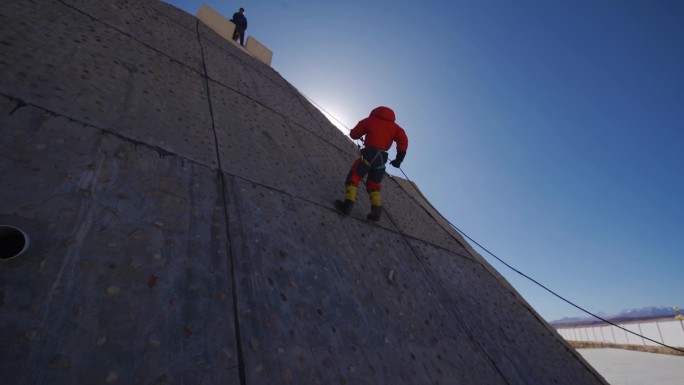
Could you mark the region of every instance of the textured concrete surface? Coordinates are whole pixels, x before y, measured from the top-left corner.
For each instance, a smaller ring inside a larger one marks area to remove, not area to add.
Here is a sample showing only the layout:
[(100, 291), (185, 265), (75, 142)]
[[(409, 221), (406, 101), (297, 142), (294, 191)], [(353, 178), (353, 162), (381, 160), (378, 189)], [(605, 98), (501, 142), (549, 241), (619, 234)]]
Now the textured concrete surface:
[[(344, 179), (357, 148), (278, 73), (225, 40), (190, 15), (159, 1), (1, 0), (0, 13), (0, 223), (21, 228), (31, 237), (31, 248), (18, 259), (0, 261), (0, 384), (384, 384), (602, 384), (604, 380), (530, 308), (508, 283), (458, 236), (409, 182), (389, 177), (384, 184), (385, 217), (375, 226), (363, 220), (370, 207), (363, 194), (351, 217), (340, 216), (330, 206), (342, 193)], [(398, 272), (396, 284), (386, 281), (388, 269)]]

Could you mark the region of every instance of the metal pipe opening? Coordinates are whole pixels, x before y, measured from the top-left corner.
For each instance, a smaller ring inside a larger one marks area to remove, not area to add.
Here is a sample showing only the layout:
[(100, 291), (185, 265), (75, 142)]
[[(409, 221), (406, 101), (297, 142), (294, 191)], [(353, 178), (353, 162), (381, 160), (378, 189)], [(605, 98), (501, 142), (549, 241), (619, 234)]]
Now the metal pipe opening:
[(0, 260), (8, 260), (19, 256), (27, 250), (29, 246), (29, 237), (21, 230), (15, 227), (6, 225), (0, 225)]

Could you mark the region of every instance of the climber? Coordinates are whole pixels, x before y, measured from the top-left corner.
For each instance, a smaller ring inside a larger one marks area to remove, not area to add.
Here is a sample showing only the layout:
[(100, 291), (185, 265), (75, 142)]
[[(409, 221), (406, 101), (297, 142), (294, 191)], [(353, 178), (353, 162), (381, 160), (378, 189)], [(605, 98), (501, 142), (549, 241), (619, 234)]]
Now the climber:
[(368, 219), (375, 222), (379, 221), (382, 213), (381, 190), (381, 182), (385, 172), (385, 164), (388, 159), (387, 151), (396, 141), (396, 158), (389, 163), (394, 167), (399, 168), (405, 157), (408, 145), (408, 138), (403, 128), (396, 124), (394, 111), (387, 107), (381, 106), (372, 110), (368, 117), (358, 122), (349, 134), (352, 139), (360, 139), (365, 136), (364, 147), (360, 152), (360, 157), (353, 163), (346, 179), (346, 183), (344, 201), (336, 200), (335, 205), (338, 211), (346, 215), (350, 213), (355, 202), (357, 189), (360, 183), (367, 174), (366, 189), (369, 195), (371, 203), (371, 212), (367, 215)]

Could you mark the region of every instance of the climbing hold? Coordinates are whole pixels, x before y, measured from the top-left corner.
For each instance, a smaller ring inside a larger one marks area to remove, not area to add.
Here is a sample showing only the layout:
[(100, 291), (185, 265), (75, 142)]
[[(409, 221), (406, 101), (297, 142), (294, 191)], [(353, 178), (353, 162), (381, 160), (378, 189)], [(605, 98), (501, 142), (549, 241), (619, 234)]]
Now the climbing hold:
[(390, 269), (387, 275), (388, 283), (393, 284), (397, 281), (398, 278), (398, 274), (394, 269)]

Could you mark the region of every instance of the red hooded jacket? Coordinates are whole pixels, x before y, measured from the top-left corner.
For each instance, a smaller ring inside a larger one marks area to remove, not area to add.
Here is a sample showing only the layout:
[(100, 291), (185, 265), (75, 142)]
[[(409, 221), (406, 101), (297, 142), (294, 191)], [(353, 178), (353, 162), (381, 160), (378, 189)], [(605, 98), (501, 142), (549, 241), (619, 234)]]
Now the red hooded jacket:
[(368, 118), (361, 120), (351, 131), (349, 136), (353, 139), (359, 139), (365, 135), (364, 141), (365, 145), (385, 151), (389, 150), (393, 141), (397, 143), (397, 151), (406, 152), (408, 145), (408, 139), (404, 129), (395, 123), (395, 115), (392, 109), (382, 106), (372, 110)]

